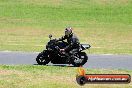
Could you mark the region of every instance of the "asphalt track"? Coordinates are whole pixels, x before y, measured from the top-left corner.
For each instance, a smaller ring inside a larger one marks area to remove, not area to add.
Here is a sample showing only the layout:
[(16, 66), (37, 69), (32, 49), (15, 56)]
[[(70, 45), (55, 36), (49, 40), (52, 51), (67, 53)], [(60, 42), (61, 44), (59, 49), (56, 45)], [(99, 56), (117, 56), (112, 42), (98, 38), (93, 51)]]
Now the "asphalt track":
[[(132, 55), (107, 55), (109, 54), (105, 55), (99, 55), (89, 54), (89, 56), (88, 54), (89, 58), (88, 62), (83, 66), (86, 68), (94, 68), (98, 69), (96, 68), (112, 69), (127, 69), (132, 70)], [(27, 52), (29, 53), (25, 52), (12, 52), (0, 51), (0, 64), (7, 65), (19, 65), (24, 64), (35, 65), (37, 64), (35, 59), (38, 54), (39, 53)], [(51, 63), (47, 64), (50, 65), (54, 65)]]

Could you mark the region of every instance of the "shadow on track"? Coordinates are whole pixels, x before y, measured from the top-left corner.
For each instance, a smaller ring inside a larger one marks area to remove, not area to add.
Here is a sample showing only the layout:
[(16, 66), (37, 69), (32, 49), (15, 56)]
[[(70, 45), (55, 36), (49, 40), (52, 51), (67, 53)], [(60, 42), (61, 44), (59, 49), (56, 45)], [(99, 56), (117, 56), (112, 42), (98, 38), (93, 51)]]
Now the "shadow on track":
[[(65, 67), (73, 67), (75, 66), (65, 64), (61, 65), (63, 64), (59, 65), (61, 64), (50, 64), (46, 65), (40, 65), (41, 66), (52, 66)], [(34, 65), (38, 65), (40, 64), (32, 64)]]

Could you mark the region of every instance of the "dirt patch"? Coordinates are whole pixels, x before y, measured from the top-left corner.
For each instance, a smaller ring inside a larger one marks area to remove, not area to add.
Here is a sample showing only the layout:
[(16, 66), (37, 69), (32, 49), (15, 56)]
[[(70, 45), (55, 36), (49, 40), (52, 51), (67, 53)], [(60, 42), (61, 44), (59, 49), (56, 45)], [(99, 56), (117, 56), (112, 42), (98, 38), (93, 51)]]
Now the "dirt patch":
[(24, 74), (24, 73), (19, 71), (13, 70), (0, 70), (0, 75), (4, 75), (17, 74)]
[(0, 75), (6, 75), (14, 73), (12, 72), (14, 71), (6, 70), (0, 70)]
[(115, 4), (115, 5), (117, 4), (120, 5), (118, 4), (122, 5), (130, 3), (129, 2), (129, 0), (95, 0), (96, 3), (103, 5), (111, 4)]

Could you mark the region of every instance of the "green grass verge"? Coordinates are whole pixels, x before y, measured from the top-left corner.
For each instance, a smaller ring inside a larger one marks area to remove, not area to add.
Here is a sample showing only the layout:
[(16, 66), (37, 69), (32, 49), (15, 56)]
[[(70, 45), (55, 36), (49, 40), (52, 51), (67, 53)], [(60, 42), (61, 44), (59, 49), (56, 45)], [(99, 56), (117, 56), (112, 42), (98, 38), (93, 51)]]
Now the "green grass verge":
[(48, 37), (47, 39), (48, 34), (52, 34), (56, 37), (60, 37), (63, 33), (63, 29), (67, 26), (71, 26), (74, 28), (74, 32), (79, 36), (81, 42), (84, 43), (88, 43), (92, 44), (91, 53), (98, 54), (103, 53), (124, 54), (132, 54), (132, 35), (131, 37), (132, 31), (132, 9), (131, 11), (132, 5), (132, 1), (130, 0), (75, 0), (41, 0), (0, 0), (0, 50), (26, 51), (41, 51), (48, 40)]
[[(80, 88), (80, 87), (76, 82), (75, 78), (77, 73), (77, 68), (73, 67), (67, 67), (49, 66), (40, 66), (24, 65), (14, 66), (4, 65), (0, 65), (0, 88)], [(121, 70), (103, 69), (86, 69), (86, 73), (93, 74), (124, 74), (128, 74), (132, 75), (132, 70)], [(92, 88), (123, 88), (130, 88), (132, 85), (132, 83), (128, 84), (119, 84), (121, 85), (115, 84), (111, 84), (111, 86), (108, 84), (102, 84), (104, 85), (98, 84), (87, 84), (82, 87), (87, 88), (87, 87)]]

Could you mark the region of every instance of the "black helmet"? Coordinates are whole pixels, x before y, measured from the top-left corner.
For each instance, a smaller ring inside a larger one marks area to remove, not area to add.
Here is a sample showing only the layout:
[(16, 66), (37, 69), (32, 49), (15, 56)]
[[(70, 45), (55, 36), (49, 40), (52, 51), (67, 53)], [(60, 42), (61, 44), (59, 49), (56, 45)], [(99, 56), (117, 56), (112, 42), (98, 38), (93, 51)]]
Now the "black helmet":
[(70, 36), (72, 33), (72, 28), (71, 27), (67, 27), (65, 30), (65, 34), (66, 36)]

